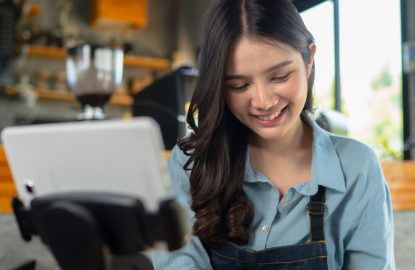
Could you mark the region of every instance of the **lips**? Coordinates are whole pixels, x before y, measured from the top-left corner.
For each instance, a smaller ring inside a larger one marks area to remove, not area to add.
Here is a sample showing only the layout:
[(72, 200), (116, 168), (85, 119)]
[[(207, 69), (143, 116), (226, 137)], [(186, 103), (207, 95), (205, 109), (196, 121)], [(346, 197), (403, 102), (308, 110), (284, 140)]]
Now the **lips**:
[(277, 111), (279, 112), (276, 112), (268, 116), (255, 116), (261, 120), (266, 121), (271, 121), (275, 119), (277, 117), (278, 117), (281, 112), (282, 111)]
[(280, 110), (275, 112), (271, 114), (265, 115), (253, 115), (257, 118), (262, 121), (272, 121), (278, 117), (287, 107), (286, 105), (285, 107)]

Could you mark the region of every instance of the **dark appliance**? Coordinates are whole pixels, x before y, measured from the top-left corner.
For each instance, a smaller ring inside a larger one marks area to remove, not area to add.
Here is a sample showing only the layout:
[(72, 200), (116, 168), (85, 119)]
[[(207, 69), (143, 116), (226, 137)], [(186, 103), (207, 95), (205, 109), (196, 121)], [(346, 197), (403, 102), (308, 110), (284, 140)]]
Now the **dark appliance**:
[(160, 125), (163, 137), (164, 145), (167, 150), (171, 150), (177, 142), (177, 139), (181, 138), (186, 135), (187, 127), (185, 120), (186, 108), (185, 110), (186, 103), (190, 101), (195, 85), (197, 76), (197, 72), (194, 68), (186, 67), (181, 67), (158, 79), (152, 84), (144, 89), (140, 92), (134, 95), (132, 110), (133, 116), (149, 116), (155, 119)]
[(14, 70), (12, 67), (12, 65), (15, 53), (15, 45), (16, 41), (15, 37), (16, 29), (17, 22), (20, 15), (21, 4), (17, 5), (13, 1), (9, 0), (0, 0), (0, 90), (7, 85), (11, 85), (15, 83), (15, 77)]

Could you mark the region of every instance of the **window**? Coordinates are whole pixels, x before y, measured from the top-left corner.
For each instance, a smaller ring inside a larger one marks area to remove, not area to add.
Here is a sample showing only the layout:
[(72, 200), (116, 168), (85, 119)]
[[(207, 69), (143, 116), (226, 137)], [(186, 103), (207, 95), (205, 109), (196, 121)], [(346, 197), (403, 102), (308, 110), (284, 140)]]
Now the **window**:
[(317, 108), (326, 109), (334, 109), (334, 41), (333, 4), (330, 0), (325, 2), (305, 11), (301, 13), (303, 19), (307, 27), (314, 36), (317, 47), (317, 51), (315, 57), (315, 86), (314, 88), (315, 104)]
[[(399, 1), (381, 0), (349, 0), (340, 2), (339, 12), (340, 16), (340, 65), (341, 79), (342, 111), (348, 118), (348, 135), (369, 145), (381, 159), (397, 159), (402, 158), (403, 139), (402, 141), (403, 123), (402, 119), (401, 46), (400, 7)], [(334, 63), (333, 2), (327, 1), (303, 13), (304, 21), (316, 38), (318, 53), (316, 57), (316, 85), (317, 105), (323, 108), (333, 108), (334, 96)]]

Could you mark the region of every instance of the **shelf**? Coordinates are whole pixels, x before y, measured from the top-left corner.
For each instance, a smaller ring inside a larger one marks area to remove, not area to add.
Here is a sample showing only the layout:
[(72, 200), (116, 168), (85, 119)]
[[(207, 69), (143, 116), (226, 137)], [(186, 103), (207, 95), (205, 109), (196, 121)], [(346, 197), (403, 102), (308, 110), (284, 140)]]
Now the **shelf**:
[[(160, 58), (148, 57), (132, 55), (124, 55), (124, 62), (125, 66), (129, 67), (144, 68), (150, 69), (156, 71), (167, 71), (171, 69), (171, 63), (168, 59)], [(66, 49), (57, 47), (44, 46), (38, 45), (24, 45), (22, 49), (24, 51), (29, 55), (27, 56), (49, 58), (62, 59), (66, 59)]]
[[(46, 99), (60, 101), (76, 101), (76, 98), (71, 92), (55, 91), (47, 89), (36, 88), (35, 91), (40, 99)], [(121, 92), (117, 92), (110, 98), (109, 104), (113, 105), (124, 106), (132, 106), (132, 97), (125, 93)], [(18, 93), (16, 87), (8, 86), (10, 87), (6, 87), (4, 93), (9, 96), (16, 96)]]
[(124, 58), (124, 64), (129, 67), (139, 67), (151, 69), (157, 71), (167, 71), (171, 69), (171, 64), (169, 60), (161, 58), (157, 58), (138, 56), (129, 55), (125, 55)]

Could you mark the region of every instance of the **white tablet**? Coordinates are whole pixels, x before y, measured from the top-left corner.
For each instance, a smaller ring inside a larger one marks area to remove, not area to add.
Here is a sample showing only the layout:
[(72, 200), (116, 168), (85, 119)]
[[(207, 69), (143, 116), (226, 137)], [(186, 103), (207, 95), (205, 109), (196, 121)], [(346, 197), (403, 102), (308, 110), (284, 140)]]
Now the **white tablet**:
[(139, 198), (149, 210), (156, 210), (159, 201), (172, 197), (167, 166), (163, 158), (163, 142), (158, 124), (150, 118), (142, 117), (129, 120), (110, 120), (9, 127), (3, 130), (1, 137), (20, 199), (28, 206), (34, 197), (67, 192), (99, 192), (120, 194), (132, 196)]

